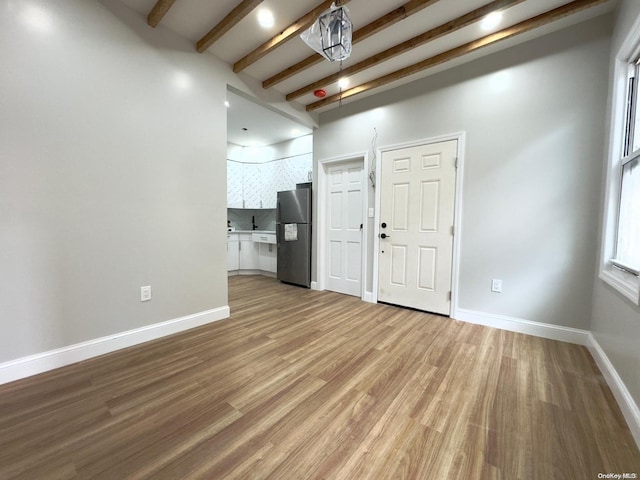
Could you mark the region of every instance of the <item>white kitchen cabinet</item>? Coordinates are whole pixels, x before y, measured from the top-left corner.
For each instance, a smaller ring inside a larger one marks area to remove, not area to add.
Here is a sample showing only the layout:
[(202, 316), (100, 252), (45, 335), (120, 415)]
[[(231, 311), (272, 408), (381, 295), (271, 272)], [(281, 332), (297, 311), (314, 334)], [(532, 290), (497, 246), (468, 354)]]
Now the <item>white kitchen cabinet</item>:
[(312, 153), (287, 158), (259, 164), (255, 163), (242, 163), (230, 160), (227, 161), (227, 208), (268, 209), (275, 209), (277, 201), (277, 191), (296, 189), (296, 184), (309, 182), (312, 169)]
[(239, 242), (237, 234), (227, 234), (227, 244), (228, 252), (227, 261), (228, 271), (235, 271), (239, 270)]
[(270, 243), (259, 243), (259, 268), (261, 271), (275, 273), (277, 272), (277, 245)]
[(243, 171), (242, 164), (238, 162), (227, 160), (227, 208), (243, 208)]
[(290, 190), (295, 189), (297, 183), (306, 183), (311, 181), (310, 177), (312, 169), (312, 153), (303, 155), (299, 155), (289, 158), (276, 161), (277, 179), (277, 191)]
[(263, 232), (257, 232), (252, 234), (253, 241), (259, 245), (259, 269), (264, 272), (277, 273), (277, 254), (276, 237), (275, 233)]
[(258, 243), (253, 242), (251, 233), (239, 233), (239, 270), (259, 270), (259, 248)]
[(277, 194), (278, 188), (277, 179), (279, 172), (277, 168), (277, 162), (268, 162), (260, 165), (261, 183), (261, 192), (262, 208), (275, 209), (277, 201)]
[(276, 244), (277, 240), (275, 232), (258, 231), (252, 233), (252, 240), (257, 243), (261, 243)]
[(233, 274), (254, 274), (262, 272), (277, 273), (277, 252), (275, 242), (275, 233), (271, 232), (231, 232), (227, 234), (228, 259), (228, 272), (233, 272)]
[(245, 163), (246, 164), (242, 164), (243, 178), (243, 208), (252, 209), (258, 209), (262, 208), (262, 189), (261, 166), (262, 165)]
[(259, 244), (252, 241), (252, 234), (248, 232), (244, 233), (232, 233), (227, 233), (227, 242), (228, 254), (227, 258), (228, 266), (228, 271), (243, 273), (243, 271), (253, 271), (251, 273), (256, 273), (259, 269)]

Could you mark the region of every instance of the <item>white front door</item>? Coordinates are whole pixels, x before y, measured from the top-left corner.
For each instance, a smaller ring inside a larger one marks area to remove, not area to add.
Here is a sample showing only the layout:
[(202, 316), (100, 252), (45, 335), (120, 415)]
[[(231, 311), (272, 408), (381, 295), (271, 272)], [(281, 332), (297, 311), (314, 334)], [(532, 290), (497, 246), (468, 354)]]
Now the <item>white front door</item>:
[(453, 234), (457, 140), (436, 143), (384, 152), (381, 158), (381, 191), (378, 290), (378, 300), (431, 312), (449, 315), (453, 251)]
[(363, 199), (363, 161), (358, 161), (329, 166), (327, 170), (327, 208), (328, 216), (326, 237), (327, 267), (326, 288), (332, 291), (361, 297), (362, 245)]

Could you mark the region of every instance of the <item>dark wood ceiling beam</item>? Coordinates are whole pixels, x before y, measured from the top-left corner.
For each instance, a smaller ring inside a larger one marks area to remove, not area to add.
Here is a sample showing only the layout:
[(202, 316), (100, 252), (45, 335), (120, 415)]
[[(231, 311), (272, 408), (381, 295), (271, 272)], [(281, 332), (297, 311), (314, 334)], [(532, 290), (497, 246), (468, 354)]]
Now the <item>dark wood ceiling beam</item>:
[(320, 88), (324, 88), (343, 77), (350, 76), (379, 64), (413, 49), (470, 25), (482, 19), (491, 12), (505, 9), (521, 3), (526, 0), (496, 0), (466, 14), (452, 20), (388, 49), (361, 61), (334, 74), (327, 76), (302, 87), (286, 95), (288, 102)]
[(312, 111), (333, 103), (388, 84), (435, 66), (478, 50), (485, 47), (535, 29), (610, 0), (576, 0), (562, 6), (492, 34), (434, 56), (417, 63), (349, 89), (343, 92), (325, 98), (307, 105), (305, 110)]
[(175, 2), (175, 0), (157, 0), (154, 6), (148, 15), (147, 18), (148, 25), (152, 27), (156, 27), (164, 16), (172, 6)]
[[(438, 0), (412, 0), (364, 26), (353, 33), (352, 40), (352, 45), (357, 43), (383, 30), (437, 2)], [(323, 56), (317, 53), (315, 53), (271, 77), (263, 81), (263, 88), (269, 88), (287, 79), (324, 60)]]
[[(316, 20), (319, 15), (329, 8), (335, 0), (325, 0), (298, 20), (290, 25), (283, 31), (266, 42), (236, 62), (233, 66), (233, 71), (237, 73), (243, 70), (257, 61), (272, 51), (279, 46), (290, 40), (307, 28)], [(336, 4), (344, 5), (351, 0), (341, 0)]]
[(197, 42), (196, 47), (197, 51), (201, 53), (205, 51), (258, 6), (264, 0), (243, 0), (222, 20)]

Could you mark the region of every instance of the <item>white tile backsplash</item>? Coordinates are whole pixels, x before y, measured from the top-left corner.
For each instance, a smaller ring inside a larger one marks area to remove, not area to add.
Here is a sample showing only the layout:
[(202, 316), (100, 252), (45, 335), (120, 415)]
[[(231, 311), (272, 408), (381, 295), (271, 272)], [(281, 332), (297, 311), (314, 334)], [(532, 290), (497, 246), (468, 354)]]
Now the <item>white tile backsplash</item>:
[(253, 209), (227, 208), (228, 219), (236, 230), (252, 230), (252, 216), (255, 216), (255, 222), (259, 230), (275, 231), (276, 215), (276, 209)]

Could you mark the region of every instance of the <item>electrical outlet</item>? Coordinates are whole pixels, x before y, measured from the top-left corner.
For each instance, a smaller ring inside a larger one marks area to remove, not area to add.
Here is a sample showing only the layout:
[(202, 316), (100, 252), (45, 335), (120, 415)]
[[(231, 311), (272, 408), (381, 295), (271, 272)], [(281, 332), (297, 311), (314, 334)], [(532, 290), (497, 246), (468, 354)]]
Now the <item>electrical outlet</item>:
[(140, 300), (141, 302), (150, 301), (151, 299), (151, 286), (144, 286), (140, 288)]
[(501, 293), (502, 291), (502, 280), (500, 279), (492, 279), (491, 284), (491, 290), (492, 292)]

